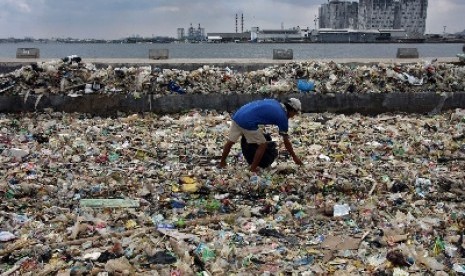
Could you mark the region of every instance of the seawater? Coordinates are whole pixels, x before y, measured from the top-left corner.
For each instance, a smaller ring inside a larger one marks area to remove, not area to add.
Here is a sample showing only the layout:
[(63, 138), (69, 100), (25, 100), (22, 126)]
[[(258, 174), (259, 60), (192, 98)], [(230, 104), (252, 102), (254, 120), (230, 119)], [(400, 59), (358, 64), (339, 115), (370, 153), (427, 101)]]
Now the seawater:
[(105, 44), (85, 43), (61, 43), (49, 42), (47, 43), (0, 43), (0, 58), (15, 58), (17, 48), (40, 48), (40, 58), (60, 58), (72, 55), (77, 55), (83, 58), (148, 58), (149, 49), (169, 49), (169, 58), (197, 59), (220, 58), (224, 59), (249, 58), (272, 59), (274, 49), (292, 49), (294, 59), (363, 58), (396, 58), (397, 48), (417, 48), (421, 57), (431, 57), (436, 58), (453, 57), (462, 52), (463, 43), (450, 43), (390, 44), (320, 44), (306, 43), (298, 44), (226, 43), (221, 44), (205, 43), (190, 44), (186, 43), (154, 44), (117, 44), (109, 43)]

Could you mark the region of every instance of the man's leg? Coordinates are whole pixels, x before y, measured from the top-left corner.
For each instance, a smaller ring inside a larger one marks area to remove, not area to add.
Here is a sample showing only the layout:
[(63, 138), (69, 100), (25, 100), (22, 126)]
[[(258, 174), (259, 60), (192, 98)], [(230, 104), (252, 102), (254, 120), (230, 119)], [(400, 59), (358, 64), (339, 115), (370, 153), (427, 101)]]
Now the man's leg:
[(255, 153), (252, 164), (251, 163), (250, 171), (255, 172), (256, 172), (262, 158), (265, 152), (267, 147), (267, 143), (266, 138), (265, 138), (261, 129), (257, 129), (257, 130), (248, 131), (244, 131), (243, 133), (248, 143), (253, 144), (257, 144), (258, 146), (255, 152)]
[(254, 158), (252, 164), (250, 168), (250, 171), (255, 172), (257, 171), (258, 166), (260, 163), (265, 152), (267, 146), (267, 142), (259, 144), (259, 145), (255, 153)]

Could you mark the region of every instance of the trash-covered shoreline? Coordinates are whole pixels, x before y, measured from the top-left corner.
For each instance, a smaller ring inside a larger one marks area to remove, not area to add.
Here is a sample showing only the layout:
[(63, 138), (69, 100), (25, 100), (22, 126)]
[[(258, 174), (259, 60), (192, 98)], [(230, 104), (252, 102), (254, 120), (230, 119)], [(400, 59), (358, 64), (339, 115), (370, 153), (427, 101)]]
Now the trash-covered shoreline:
[(125, 93), (138, 97), (142, 94), (150, 94), (160, 96), (172, 94), (202, 94), (217, 93), (228, 94), (232, 93), (247, 94), (259, 93), (268, 95), (295, 92), (340, 93), (378, 93), (401, 92), (450, 92), (465, 91), (465, 67), (459, 63), (441, 63), (436, 60), (418, 62), (411, 64), (394, 63), (358, 64), (315, 61), (296, 61), (283, 64), (271, 65), (263, 69), (242, 72), (226, 67), (220, 67), (213, 65), (205, 65), (190, 71), (178, 69), (162, 69), (154, 65), (128, 66), (116, 67), (109, 65), (105, 68), (98, 68), (94, 63), (86, 63), (70, 58), (39, 62), (24, 66), (11, 72), (0, 75), (0, 94), (9, 95), (21, 95), (25, 97), (30, 94), (62, 94), (75, 97), (96, 93), (113, 94)]
[(77, 112), (103, 116), (116, 116), (117, 112), (134, 113), (153, 112), (159, 114), (173, 114), (196, 108), (231, 112), (249, 101), (267, 97), (282, 99), (289, 97), (297, 97), (303, 102), (303, 112), (328, 112), (349, 114), (358, 113), (369, 115), (391, 112), (400, 112), (424, 114), (436, 113), (465, 107), (465, 92), (464, 85), (465, 67), (459, 63), (431, 61), (424, 61), (416, 63), (381, 63), (363, 64), (316, 61), (300, 61), (272, 65), (256, 70), (236, 70), (216, 64), (203, 65), (194, 70), (162, 69), (153, 64), (135, 64), (131, 65), (117, 64), (106, 65), (86, 63), (70, 58), (33, 63), (0, 75), (0, 112), (6, 113), (37, 112), (52, 109), (58, 112)]
[(279, 155), (275, 165), (251, 175), (237, 143), (232, 150), (228, 167), (222, 171), (216, 167), (228, 127), (230, 113), (195, 109), (175, 115), (123, 114), (113, 117), (95, 117), (80, 113), (44, 112), (0, 115), (0, 271), (5, 275), (255, 275), (327, 274), (342, 275), (447, 275), (465, 273), (464, 226), (465, 110), (458, 109), (434, 115), (399, 114), (395, 113), (370, 116), (323, 113), (302, 114), (291, 121), (290, 132), (294, 148), (305, 164), (304, 168), (296, 167), (285, 151), (274, 128), (267, 128), (275, 141), (279, 141)]

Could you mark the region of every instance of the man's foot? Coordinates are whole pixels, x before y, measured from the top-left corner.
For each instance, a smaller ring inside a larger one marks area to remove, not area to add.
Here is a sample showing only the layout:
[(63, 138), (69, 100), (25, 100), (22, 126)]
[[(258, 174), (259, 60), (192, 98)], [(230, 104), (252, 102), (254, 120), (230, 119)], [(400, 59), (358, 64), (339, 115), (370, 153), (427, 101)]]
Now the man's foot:
[(250, 172), (257, 173), (259, 172), (259, 167), (252, 168), (251, 166), (250, 171)]

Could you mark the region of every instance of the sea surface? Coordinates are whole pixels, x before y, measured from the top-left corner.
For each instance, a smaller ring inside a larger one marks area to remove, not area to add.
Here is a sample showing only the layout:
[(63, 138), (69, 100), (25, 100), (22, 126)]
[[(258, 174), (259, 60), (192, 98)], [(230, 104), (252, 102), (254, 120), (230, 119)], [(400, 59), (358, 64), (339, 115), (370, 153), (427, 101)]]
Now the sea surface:
[(0, 58), (15, 58), (17, 48), (40, 48), (40, 58), (61, 58), (71, 55), (77, 55), (83, 58), (148, 58), (149, 49), (168, 49), (170, 58), (195, 59), (218, 58), (232, 59), (237, 58), (272, 59), (274, 49), (292, 49), (294, 59), (342, 58), (396, 58), (397, 48), (417, 48), (421, 58), (431, 57), (436, 58), (453, 57), (462, 52), (463, 43), (448, 43), (440, 44), (436, 43), (404, 44), (397, 43), (393, 44), (320, 44), (310, 43), (294, 44), (234, 43), (225, 43), (221, 44), (205, 43), (190, 44), (186, 43), (152, 44), (129, 44), (61, 43), (50, 42), (46, 43), (0, 43)]

